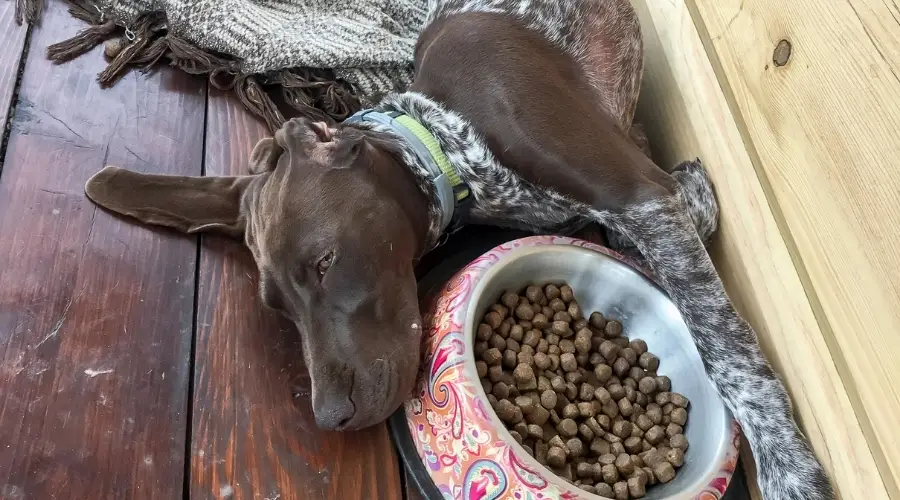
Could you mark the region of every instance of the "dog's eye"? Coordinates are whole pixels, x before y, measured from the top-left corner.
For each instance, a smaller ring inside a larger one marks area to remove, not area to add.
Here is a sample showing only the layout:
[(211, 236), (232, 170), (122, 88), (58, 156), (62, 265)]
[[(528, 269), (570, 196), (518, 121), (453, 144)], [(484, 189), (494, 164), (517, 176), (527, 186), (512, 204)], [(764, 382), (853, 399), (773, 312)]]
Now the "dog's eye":
[(319, 260), (317, 264), (317, 269), (320, 275), (320, 276), (324, 276), (332, 264), (334, 260), (334, 252), (329, 252)]

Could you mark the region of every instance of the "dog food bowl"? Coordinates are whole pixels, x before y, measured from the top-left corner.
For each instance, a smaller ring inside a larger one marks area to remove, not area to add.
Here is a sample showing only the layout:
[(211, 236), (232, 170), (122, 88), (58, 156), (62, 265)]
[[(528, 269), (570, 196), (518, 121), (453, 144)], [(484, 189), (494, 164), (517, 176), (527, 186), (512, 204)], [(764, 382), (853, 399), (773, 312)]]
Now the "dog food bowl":
[(685, 433), (690, 443), (683, 466), (671, 482), (649, 488), (646, 499), (718, 500), (723, 496), (738, 460), (739, 427), (706, 377), (702, 362), (680, 314), (665, 293), (624, 257), (592, 243), (565, 237), (541, 236), (519, 239), (500, 245), (473, 261), (423, 302), (425, 331), (423, 359), (415, 392), (404, 408), (412, 443), (436, 488), (444, 499), (597, 499), (602, 498), (571, 485), (540, 464), (517, 444), (491, 408), (477, 376), (473, 351), (473, 338), (477, 322), (505, 290), (523, 288), (530, 284), (566, 281), (573, 289), (578, 302), (586, 312), (599, 311), (622, 322), (626, 333), (645, 340), (650, 350), (661, 358), (659, 374), (670, 376), (674, 390), (688, 397), (691, 402)]

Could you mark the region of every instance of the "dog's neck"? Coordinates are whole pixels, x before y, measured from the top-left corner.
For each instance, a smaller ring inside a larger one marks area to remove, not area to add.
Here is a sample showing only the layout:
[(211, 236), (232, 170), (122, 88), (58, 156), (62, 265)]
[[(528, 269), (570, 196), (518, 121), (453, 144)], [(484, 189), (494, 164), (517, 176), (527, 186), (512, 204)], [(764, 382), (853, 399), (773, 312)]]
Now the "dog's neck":
[[(569, 233), (586, 224), (569, 209), (570, 202), (551, 190), (532, 184), (499, 163), (481, 133), (467, 120), (454, 111), (418, 92), (390, 93), (375, 108), (383, 112), (395, 111), (407, 115), (423, 126), (435, 139), (460, 178), (469, 187), (471, 199), (469, 207), (460, 222), (484, 223), (538, 232)], [(422, 163), (414, 148), (405, 140), (398, 137), (398, 145), (401, 149), (403, 162), (412, 174), (416, 183), (427, 199), (428, 225), (425, 247), (426, 251), (439, 244), (443, 235), (441, 208), (432, 172)], [(370, 123), (369, 128), (390, 134), (397, 135), (390, 127)]]

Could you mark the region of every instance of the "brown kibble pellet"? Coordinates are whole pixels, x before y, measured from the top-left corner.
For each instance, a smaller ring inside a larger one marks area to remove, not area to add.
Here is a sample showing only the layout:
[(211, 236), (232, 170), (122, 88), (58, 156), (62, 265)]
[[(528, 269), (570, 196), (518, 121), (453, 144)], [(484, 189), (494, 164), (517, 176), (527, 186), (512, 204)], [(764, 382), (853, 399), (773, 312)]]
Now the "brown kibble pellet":
[(587, 462), (579, 462), (576, 467), (576, 476), (580, 478), (587, 478), (593, 476), (593, 468), (591, 464)]
[(485, 323), (488, 324), (491, 329), (497, 329), (503, 323), (504, 319), (500, 314), (494, 311), (491, 311), (486, 314), (484, 318)]
[(628, 418), (633, 414), (633, 405), (627, 398), (623, 398), (618, 401), (619, 412), (622, 416)]
[(566, 382), (562, 376), (554, 376), (551, 380), (551, 386), (554, 391), (558, 393), (563, 393), (566, 387), (565, 386)]
[(627, 348), (630, 344), (628, 339), (624, 337), (615, 337), (610, 339), (610, 341), (616, 345), (621, 349)]
[(589, 322), (592, 327), (599, 329), (605, 329), (607, 321), (604, 317), (601, 312), (592, 312), (589, 317)]
[(486, 377), (488, 370), (488, 366), (486, 362), (481, 360), (475, 362), (476, 371), (479, 378), (483, 378)]
[(618, 346), (612, 342), (606, 339), (600, 346), (599, 351), (603, 356), (606, 360), (610, 364), (616, 361), (620, 350)]
[(612, 368), (607, 364), (602, 364), (594, 366), (594, 373), (600, 383), (607, 383), (612, 376)]
[(634, 339), (630, 341), (630, 347), (636, 352), (637, 356), (639, 356), (648, 351), (648, 347), (646, 342), (641, 339)]
[(515, 315), (518, 319), (523, 320), (529, 321), (534, 318), (535, 312), (530, 304), (526, 303), (522, 303), (517, 305), (514, 311)]
[[(549, 370), (555, 371), (559, 368), (560, 364), (560, 352), (553, 353), (551, 348), (551, 352), (548, 355), (551, 364)], [(557, 347), (556, 345), (551, 347)], [(558, 351), (558, 348), (555, 350)]]
[(680, 426), (685, 426), (687, 419), (687, 411), (683, 408), (675, 408), (670, 415), (671, 422)]
[(537, 352), (533, 357), (534, 365), (541, 370), (546, 370), (550, 367), (551, 363), (550, 358), (545, 353)]
[(508, 291), (502, 295), (501, 299), (501, 303), (509, 309), (511, 310), (515, 308), (519, 303), (519, 295), (512, 291)]
[(515, 404), (522, 410), (523, 414), (527, 415), (531, 414), (535, 410), (536, 406), (531, 398), (527, 396), (519, 396), (515, 398)]
[(498, 400), (503, 400), (509, 398), (509, 388), (507, 384), (501, 381), (499, 381), (494, 384), (493, 388), (492, 393)]
[(510, 422), (513, 420), (516, 409), (512, 402), (506, 399), (499, 399), (495, 407), (495, 411), (500, 419), (505, 422)]
[(628, 438), (631, 434), (632, 430), (632, 423), (628, 421), (624, 420), (620, 420), (613, 423), (612, 432), (617, 436), (622, 439)]
[(577, 419), (580, 415), (577, 405), (573, 403), (571, 403), (564, 406), (561, 412), (562, 418), (567, 419), (573, 419), (571, 420)]
[(538, 425), (544, 425), (550, 417), (550, 413), (548, 409), (547, 409), (542, 406), (536, 407), (532, 414), (528, 416), (528, 422)]
[(585, 418), (593, 417), (596, 413), (594, 406), (591, 402), (583, 402), (585, 401), (577, 403), (578, 413), (580, 417)]
[(532, 302), (538, 302), (544, 297), (544, 293), (541, 287), (534, 285), (526, 287), (525, 295), (528, 300)]
[(602, 413), (612, 419), (619, 415), (619, 408), (616, 402), (612, 401), (603, 404), (601, 408)]
[(521, 436), (517, 431), (513, 430), (509, 432), (511, 433), (510, 434), (513, 438), (518, 444), (522, 444), (522, 440), (523, 441)]
[(547, 390), (542, 392), (540, 396), (541, 405), (548, 410), (553, 409), (556, 407), (558, 399), (556, 391), (551, 390)]
[(548, 327), (550, 323), (548, 319), (545, 315), (541, 313), (536, 313), (532, 320), (532, 324), (535, 329), (542, 330)]
[(610, 499), (614, 498), (614, 492), (612, 486), (606, 483), (600, 483), (595, 485), (595, 493), (601, 497)]
[(487, 341), (491, 338), (494, 333), (494, 331), (491, 326), (485, 323), (481, 323), (478, 327), (476, 333), (476, 338), (481, 341)]
[(503, 352), (502, 363), (501, 363), (504, 368), (510, 369), (514, 369), (517, 365), (517, 352), (508, 349)]
[(638, 354), (630, 346), (621, 349), (619, 356), (627, 361), (629, 365), (629, 368), (636, 363), (638, 358)]
[(686, 438), (683, 434), (678, 434), (673, 436), (669, 439), (671, 447), (679, 449), (682, 451), (686, 451), (689, 445), (689, 444)]
[(613, 337), (621, 335), (623, 331), (623, 327), (621, 323), (615, 320), (608, 320), (604, 328), (604, 331), (608, 336)]
[(500, 335), (496, 333), (491, 336), (489, 341), (489, 345), (491, 348), (495, 348), (502, 351), (506, 349), (507, 341)]
[[(490, 402), (490, 398), (494, 398), (494, 401), (496, 401), (496, 397), (492, 395), (493, 388), (493, 384), (489, 380), (482, 378), (481, 381), (482, 387)], [(492, 405), (494, 404), (492, 401)]]
[(634, 397), (633, 394), (637, 388), (637, 382), (633, 379), (629, 377), (625, 377), (622, 383), (626, 388), (626, 395), (631, 401)]
[(628, 479), (627, 483), (628, 487), (628, 491), (630, 495), (634, 498), (640, 498), (646, 496), (646, 480), (642, 477), (633, 477)]
[(524, 344), (533, 347), (537, 346), (538, 342), (540, 338), (540, 332), (533, 330), (528, 330), (524, 335), (522, 342)]
[(580, 457), (584, 455), (584, 444), (581, 439), (574, 437), (566, 441), (566, 447), (569, 453), (569, 457)]
[(666, 436), (670, 438), (674, 436), (679, 434), (683, 434), (683, 426), (673, 423), (667, 425), (665, 430)]
[(574, 320), (578, 320), (583, 318), (583, 313), (581, 309), (580, 305), (573, 301), (567, 309), (568, 315)]
[(566, 463), (567, 453), (562, 447), (553, 446), (548, 450), (546, 458), (547, 464), (555, 468), (559, 468), (563, 467)]
[(671, 393), (667, 392), (661, 392), (656, 394), (655, 399), (655, 403), (661, 407), (663, 407), (667, 404), (671, 404)]
[(641, 430), (645, 432), (652, 428), (654, 424), (650, 417), (646, 413), (637, 416), (636, 421), (637, 427), (641, 429)]
[(632, 365), (627, 374), (627, 377), (635, 381), (639, 381), (645, 377), (645, 370), (637, 366)]
[(655, 465), (652, 469), (655, 477), (661, 483), (667, 483), (672, 480), (675, 476), (675, 471), (672, 465), (666, 461), (662, 461)]
[(614, 401), (618, 401), (622, 399), (626, 396), (626, 392), (624, 387), (619, 384), (610, 384), (607, 388), (611, 396)]
[(516, 324), (511, 326), (508, 339), (512, 339), (518, 342), (522, 342), (524, 335), (524, 329), (520, 325)]
[(571, 401), (578, 395), (578, 387), (572, 382), (566, 382), (566, 392), (562, 393)]
[[(635, 405), (638, 406), (645, 407), (649, 400), (648, 396), (645, 394), (640, 392), (636, 394), (635, 403)], [(640, 411), (643, 412), (643, 410)]]
[(647, 352), (641, 354), (638, 360), (638, 365), (646, 370), (651, 371), (656, 371), (659, 366), (659, 358), (651, 353)]
[(616, 460), (615, 465), (621, 475), (626, 476), (631, 474), (634, 470), (634, 465), (631, 460), (630, 455), (626, 454), (620, 454)]
[(630, 437), (624, 440), (623, 444), (625, 448), (628, 453), (635, 454), (641, 452), (642, 448), (641, 444), (643, 440), (639, 437)]
[(546, 298), (550, 300), (557, 299), (560, 297), (560, 288), (553, 284), (549, 284), (544, 287), (544, 294)]
[(550, 328), (552, 334), (557, 335), (561, 337), (569, 337), (568, 333), (569, 329), (568, 323), (564, 321), (554, 321)]
[(657, 389), (657, 383), (655, 378), (649, 377), (645, 377), (639, 380), (638, 387), (641, 393), (646, 394), (650, 394)]
[(655, 425), (645, 433), (644, 439), (650, 443), (651, 445), (655, 445), (661, 441), (665, 437), (665, 433), (663, 428), (659, 425)]
[(559, 311), (554, 314), (552, 320), (555, 322), (565, 322), (568, 328), (570, 328), (569, 324), (572, 320), (571, 316), (565, 311)]
[(676, 408), (671, 402), (669, 403), (664, 404), (662, 408), (664, 417), (663, 416), (664, 424), (668, 424), (669, 420), (666, 418), (671, 415), (672, 411)]
[(580, 385), (579, 393), (579, 397), (584, 401), (589, 401), (593, 399), (595, 390), (594, 386), (589, 383), (584, 383)]
[(626, 359), (619, 357), (615, 361), (613, 365), (613, 371), (617, 376), (621, 378), (627, 373), (631, 366)]
[(568, 303), (574, 300), (574, 293), (572, 289), (569, 285), (564, 285), (560, 287), (560, 297), (564, 302)]
[(662, 417), (663, 415), (661, 407), (655, 403), (648, 403), (646, 410), (646, 414), (648, 418), (652, 421), (654, 425), (659, 425), (662, 421)]
[(575, 345), (573, 341), (568, 339), (564, 339), (559, 342), (559, 347), (562, 353), (569, 353), (575, 355), (577, 351)]
[(549, 307), (554, 313), (566, 311), (567, 307), (565, 303), (559, 298), (554, 298), (556, 299), (551, 299), (548, 305)]
[(578, 425), (578, 435), (582, 437), (586, 442), (590, 442), (594, 439), (595, 435), (594, 431), (586, 423), (582, 423)]
[(590, 351), (592, 346), (591, 339), (591, 334), (590, 330), (586, 329), (582, 329), (577, 331), (575, 336), (574, 345), (575, 349), (581, 354), (586, 354)]
[(545, 354), (549, 352), (549, 348), (550, 346), (546, 339), (542, 338), (538, 340), (538, 344), (535, 348), (537, 352)]
[(574, 354), (565, 352), (560, 355), (560, 365), (565, 372), (571, 372), (577, 370), (578, 366)]
[(611, 393), (605, 387), (600, 387), (595, 390), (593, 395), (596, 400), (603, 404), (607, 403), (613, 400)]
[[(500, 365), (503, 356), (499, 348), (494, 348), (492, 347), (484, 352), (482, 356), (482, 360), (488, 365)], [(505, 347), (505, 341), (504, 344)]]
[(515, 320), (512, 318), (508, 318), (504, 320), (496, 331), (498, 333), (505, 338), (509, 338), (512, 327), (515, 325)]
[(611, 454), (603, 454), (598, 458), (598, 462), (601, 466), (612, 465), (614, 464), (616, 459), (616, 455)]
[(667, 392), (671, 390), (671, 380), (666, 376), (658, 376), (655, 377), (657, 388), (660, 391)]
[(615, 500), (627, 500), (630, 498), (628, 489), (627, 482), (622, 481), (616, 482), (613, 486), (614, 496)]
[(487, 341), (480, 341), (475, 343), (473, 351), (477, 359), (478, 358), (482, 358), (485, 352), (489, 349), (489, 345)]
[[(620, 441), (611, 443), (611, 453), (617, 456), (627, 452), (625, 451), (624, 444)], [(607, 436), (611, 436), (609, 433)], [(616, 439), (620, 439), (617, 436)]]
[(679, 393), (672, 392), (670, 395), (670, 402), (675, 406), (681, 408), (687, 408), (689, 404), (689, 400), (686, 397)]
[(537, 389), (537, 381), (533, 370), (531, 366), (526, 364), (520, 364), (515, 369), (513, 373), (518, 389), (525, 391)]
[(590, 451), (596, 456), (601, 456), (610, 453), (610, 443), (598, 435), (591, 442)]
[[(602, 466), (602, 478), (605, 483), (612, 485), (618, 481), (619, 477), (619, 473), (617, 467), (613, 463)], [(613, 457), (613, 462), (615, 459)]]
[(659, 452), (655, 447), (650, 450), (639, 455), (645, 464), (646, 465), (652, 468), (653, 467), (666, 459)]
[(642, 469), (645, 473), (647, 477), (647, 484), (650, 485), (655, 485), (657, 482), (655, 476), (655, 475), (650, 467), (645, 466)]
[(556, 428), (558, 433), (562, 436), (566, 438), (571, 438), (576, 436), (578, 430), (577, 425), (573, 419), (565, 418), (559, 422)]
[(681, 449), (677, 448), (672, 448), (666, 452), (665, 458), (674, 468), (679, 468), (683, 465), (684, 461), (684, 453)]

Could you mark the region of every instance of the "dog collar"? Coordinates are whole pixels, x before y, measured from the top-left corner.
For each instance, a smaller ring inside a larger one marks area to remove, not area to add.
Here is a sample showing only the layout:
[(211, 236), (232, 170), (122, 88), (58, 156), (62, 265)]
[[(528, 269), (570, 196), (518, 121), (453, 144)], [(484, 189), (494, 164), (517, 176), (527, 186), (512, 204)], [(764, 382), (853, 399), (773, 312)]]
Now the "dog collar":
[(457, 210), (458, 206), (469, 198), (470, 190), (461, 179), (440, 147), (436, 139), (425, 127), (409, 116), (396, 111), (382, 112), (369, 109), (357, 112), (346, 119), (343, 123), (370, 122), (386, 126), (404, 138), (410, 145), (419, 160), (430, 173), (432, 182), (435, 186), (439, 205), (441, 210), (441, 222), (440, 229), (442, 233), (454, 222), (454, 215), (460, 216), (462, 211)]

